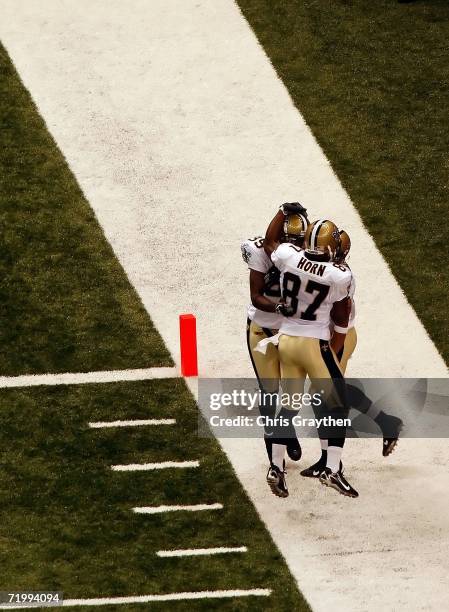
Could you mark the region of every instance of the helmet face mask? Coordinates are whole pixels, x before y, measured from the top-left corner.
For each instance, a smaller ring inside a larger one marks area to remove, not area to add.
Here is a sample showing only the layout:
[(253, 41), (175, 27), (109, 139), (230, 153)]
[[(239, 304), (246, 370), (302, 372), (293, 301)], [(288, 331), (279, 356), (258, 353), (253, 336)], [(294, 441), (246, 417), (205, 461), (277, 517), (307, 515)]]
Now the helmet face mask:
[(326, 219), (320, 219), (310, 224), (307, 229), (304, 241), (304, 248), (307, 253), (324, 258), (330, 261), (334, 260), (339, 251), (341, 243), (340, 233), (335, 223)]
[(282, 242), (287, 242), (295, 245), (302, 246), (304, 241), (305, 234), (308, 226), (308, 221), (304, 214), (291, 214), (286, 217), (284, 222)]

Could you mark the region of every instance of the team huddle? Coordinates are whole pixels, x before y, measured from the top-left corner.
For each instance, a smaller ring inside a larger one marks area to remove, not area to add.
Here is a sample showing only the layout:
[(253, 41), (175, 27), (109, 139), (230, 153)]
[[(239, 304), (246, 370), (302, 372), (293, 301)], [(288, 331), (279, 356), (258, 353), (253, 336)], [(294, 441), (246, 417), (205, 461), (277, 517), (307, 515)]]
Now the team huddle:
[(305, 208), (298, 203), (287, 203), (282, 205), (269, 225), (265, 236), (247, 240), (242, 245), (242, 255), (249, 268), (251, 303), (248, 309), (247, 334), (248, 350), (261, 392), (260, 412), (265, 418), (264, 438), (269, 462), (267, 482), (273, 493), (280, 497), (288, 497), (285, 469), (286, 456), (297, 462), (302, 453), (293, 423), (297, 410), (284, 406), (279, 411), (276, 399), (280, 386), (286, 394), (302, 393), (308, 376), (312, 388), (319, 389), (324, 400), (313, 409), (318, 423), (327, 422), (323, 417), (331, 415), (337, 426), (319, 425), (318, 430), (322, 454), (318, 461), (301, 472), (301, 476), (313, 478), (349, 497), (358, 497), (358, 493), (345, 477), (341, 460), (346, 436), (346, 423), (350, 407), (365, 413), (377, 422), (383, 434), (383, 456), (389, 455), (396, 446), (402, 424), (401, 420), (376, 408), (364, 394), (345, 383), (344, 376), (348, 362), (357, 344), (355, 325), (355, 278), (346, 261), (351, 245), (349, 235), (330, 220), (322, 219), (310, 223)]

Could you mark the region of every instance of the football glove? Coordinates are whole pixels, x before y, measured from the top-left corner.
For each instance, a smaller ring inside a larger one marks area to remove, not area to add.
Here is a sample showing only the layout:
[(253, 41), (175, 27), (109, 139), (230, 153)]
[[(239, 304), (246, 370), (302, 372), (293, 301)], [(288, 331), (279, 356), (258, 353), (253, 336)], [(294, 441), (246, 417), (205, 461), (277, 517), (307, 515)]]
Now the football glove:
[(276, 305), (275, 309), (276, 313), (281, 314), (286, 317), (290, 317), (294, 315), (295, 312), (292, 306), (286, 304), (282, 302), (280, 302)]
[(295, 214), (295, 213), (304, 215), (307, 219), (307, 209), (298, 202), (294, 202), (290, 203), (285, 203), (281, 205), (280, 210), (282, 210), (283, 214), (286, 216), (290, 214)]

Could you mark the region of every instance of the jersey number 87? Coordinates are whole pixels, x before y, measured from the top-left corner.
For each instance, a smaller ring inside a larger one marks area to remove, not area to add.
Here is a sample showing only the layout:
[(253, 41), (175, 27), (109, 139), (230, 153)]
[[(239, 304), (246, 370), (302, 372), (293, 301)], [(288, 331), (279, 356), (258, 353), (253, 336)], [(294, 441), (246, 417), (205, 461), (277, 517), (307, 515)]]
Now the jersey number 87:
[[(311, 294), (316, 293), (315, 297), (311, 304), (299, 315), (302, 320), (315, 321), (317, 317), (316, 312), (328, 295), (330, 287), (311, 279), (305, 284), (304, 292)], [(301, 288), (301, 279), (296, 275), (287, 271), (283, 276), (282, 297), (286, 304), (290, 306), (293, 310), (292, 316), (296, 315), (300, 303), (299, 296)]]

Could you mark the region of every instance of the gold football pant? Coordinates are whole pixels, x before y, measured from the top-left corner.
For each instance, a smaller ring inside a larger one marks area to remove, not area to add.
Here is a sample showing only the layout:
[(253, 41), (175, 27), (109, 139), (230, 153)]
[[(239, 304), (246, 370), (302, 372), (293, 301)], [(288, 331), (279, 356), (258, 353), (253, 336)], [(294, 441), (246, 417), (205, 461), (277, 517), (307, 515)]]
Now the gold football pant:
[[(301, 457), (301, 448), (297, 439), (295, 430), (291, 420), (296, 413), (287, 408), (281, 408), (277, 416), (282, 421), (283, 425), (276, 425), (274, 421), (276, 417), (277, 403), (277, 394), (279, 393), (280, 371), (279, 351), (277, 346), (269, 343), (265, 354), (254, 350), (260, 340), (276, 335), (277, 330), (261, 327), (248, 319), (247, 324), (247, 342), (251, 360), (262, 394), (259, 410), (261, 415), (266, 419), (264, 430), (264, 439), (270, 465), (274, 460), (281, 468), (286, 447), (290, 458), (296, 461)], [(277, 458), (273, 457), (274, 452)]]
[[(281, 335), (279, 343), (279, 353), (281, 364), (281, 377), (282, 391), (290, 395), (303, 393), (306, 376), (310, 377), (312, 384), (311, 393), (319, 392), (322, 404), (313, 406), (317, 418), (333, 415), (336, 418), (346, 418), (347, 414), (346, 390), (343, 373), (336, 355), (330, 346), (329, 342), (315, 338)], [(339, 445), (343, 445), (346, 429), (343, 425), (329, 428), (322, 425), (319, 429), (320, 438), (324, 439), (329, 438), (340, 439)]]
[(295, 379), (298, 381), (298, 388), (302, 385), (303, 389), (305, 379), (307, 374), (312, 381), (316, 379), (322, 379), (343, 378), (343, 372), (339, 364), (338, 359), (331, 347), (328, 341), (308, 337), (298, 336), (281, 335), (279, 343), (279, 353), (281, 364), (281, 378), (288, 381)]
[(348, 362), (352, 355), (356, 347), (357, 343), (357, 333), (354, 327), (348, 330), (345, 340), (343, 349), (338, 354), (341, 369), (345, 374)]
[(275, 335), (278, 331), (261, 327), (252, 321), (248, 319), (247, 324), (247, 342), (252, 364), (261, 389), (268, 393), (278, 392), (280, 375), (280, 364), (278, 347), (272, 344), (268, 344), (266, 354), (256, 351), (255, 348), (259, 341), (265, 338)]

